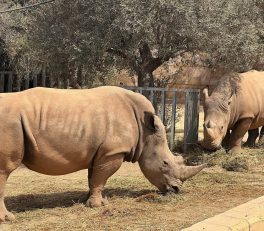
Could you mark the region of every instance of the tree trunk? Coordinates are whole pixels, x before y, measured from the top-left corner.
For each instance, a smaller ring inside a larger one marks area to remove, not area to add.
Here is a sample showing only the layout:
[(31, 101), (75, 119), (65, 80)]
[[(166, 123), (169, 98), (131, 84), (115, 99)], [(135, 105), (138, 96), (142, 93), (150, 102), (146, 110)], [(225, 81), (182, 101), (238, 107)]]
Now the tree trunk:
[[(150, 71), (146, 70), (142, 70), (138, 72), (138, 86), (141, 87), (154, 87), (154, 80), (153, 73)], [(157, 111), (158, 106), (156, 98), (157, 95), (155, 94), (158, 92), (154, 92), (154, 96), (152, 104), (153, 104), (155, 111)], [(150, 99), (150, 97), (151, 91), (143, 91), (142, 93), (146, 98)]]
[(154, 87), (154, 79), (152, 71), (145, 70), (142, 68), (141, 67), (137, 74), (138, 76), (138, 86), (141, 87)]
[(80, 65), (78, 66), (77, 77), (77, 84), (79, 87), (77, 88), (82, 88), (80, 87), (84, 86), (83, 73), (83, 69), (82, 65)]
[(127, 55), (124, 51), (112, 48), (108, 49), (107, 52), (118, 56), (126, 60), (129, 66), (137, 73), (138, 79), (138, 84), (136, 84), (140, 87), (154, 87), (154, 82), (153, 71), (163, 64), (164, 62), (169, 60), (172, 56), (171, 52), (161, 57), (154, 57), (147, 42), (143, 42), (145, 43), (142, 43), (138, 50), (139, 52), (139, 56), (133, 55)]
[(158, 57), (153, 57), (152, 53), (148, 44), (146, 43), (144, 43), (139, 49), (140, 58), (141, 59), (136, 62), (135, 69), (137, 73), (138, 77), (138, 86), (142, 87), (146, 86), (147, 87), (154, 87), (154, 82), (153, 71), (157, 69), (158, 67), (162, 65), (163, 61), (162, 58)]

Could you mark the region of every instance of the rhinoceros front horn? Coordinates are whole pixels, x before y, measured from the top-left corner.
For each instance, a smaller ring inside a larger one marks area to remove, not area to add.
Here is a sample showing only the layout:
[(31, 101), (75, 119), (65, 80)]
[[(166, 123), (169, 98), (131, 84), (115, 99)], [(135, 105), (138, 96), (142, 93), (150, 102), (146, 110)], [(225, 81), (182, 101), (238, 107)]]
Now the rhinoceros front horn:
[(193, 166), (186, 166), (182, 167), (180, 174), (180, 177), (179, 177), (181, 181), (184, 181), (194, 176), (207, 166), (206, 164), (201, 164), (203, 165)]

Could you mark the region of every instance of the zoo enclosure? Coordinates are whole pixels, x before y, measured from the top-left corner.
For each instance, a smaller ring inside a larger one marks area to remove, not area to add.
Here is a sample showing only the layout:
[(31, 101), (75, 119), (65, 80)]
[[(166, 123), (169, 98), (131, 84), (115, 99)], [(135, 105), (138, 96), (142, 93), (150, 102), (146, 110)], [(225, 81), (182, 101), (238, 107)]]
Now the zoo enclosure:
[[(170, 126), (169, 132), (167, 129), (169, 143), (171, 150), (175, 147), (176, 141), (176, 136), (177, 104), (177, 94), (181, 93), (185, 94), (184, 126), (184, 133), (183, 146), (184, 152), (187, 152), (190, 147), (197, 144), (198, 140), (199, 113), (200, 91), (195, 89), (177, 89), (146, 87), (135, 87), (137, 86), (129, 87), (123, 87), (125, 88), (142, 94), (146, 96), (151, 102), (154, 106), (164, 125), (170, 117), (169, 127)], [(21, 79), (19, 79), (11, 72), (0, 72), (0, 93), (5, 92), (16, 92), (39, 86), (46, 87), (53, 87), (50, 82), (47, 78), (45, 73), (38, 75), (36, 74), (28, 75)]]

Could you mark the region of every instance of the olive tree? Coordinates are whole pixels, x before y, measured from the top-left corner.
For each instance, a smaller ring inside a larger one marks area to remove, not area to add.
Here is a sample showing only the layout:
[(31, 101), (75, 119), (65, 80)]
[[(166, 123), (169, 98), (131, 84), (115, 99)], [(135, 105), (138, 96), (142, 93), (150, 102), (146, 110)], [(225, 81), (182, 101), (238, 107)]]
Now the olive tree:
[[(24, 48), (23, 53), (27, 59), (29, 63), (36, 64), (49, 68), (50, 73), (65, 79), (73, 79), (78, 82), (81, 76), (85, 76), (89, 79), (96, 74), (104, 73), (114, 68), (125, 68), (138, 75), (138, 86), (155, 86), (153, 71), (170, 59), (185, 53), (206, 54), (208, 66), (213, 67), (220, 65), (234, 71), (242, 71), (252, 68), (257, 61), (258, 63), (263, 55), (263, 28), (262, 1), (236, 0), (231, 1), (225, 0), (148, 0), (142, 1), (130, 0), (104, 1), (78, 0), (74, 1), (58, 0), (53, 3), (44, 5), (34, 10), (29, 11), (25, 14), (21, 14), (20, 25), (23, 21), (23, 28), (20, 35), (8, 46), (12, 50)], [(103, 75), (99, 75), (104, 81)]]
[(152, 1), (148, 0), (141, 2), (128, 0), (123, 2), (122, 19), (118, 25), (119, 32), (122, 36), (117, 43), (113, 43), (113, 48), (109, 51), (128, 61), (128, 66), (137, 73), (139, 81), (139, 85), (143, 85), (147, 84), (153, 86), (154, 79), (152, 74), (154, 70), (166, 61), (178, 55), (187, 52), (198, 53), (205, 53), (207, 57), (207, 65), (211, 67), (221, 66), (233, 71), (244, 71), (252, 68), (256, 62), (259, 62), (264, 53), (263, 46), (263, 16), (259, 7), (259, 1), (242, 1), (238, 0), (232, 1), (222, 0), (218, 1), (214, 0), (202, 0), (172, 1), (156, 0)]
[[(25, 36), (27, 32), (26, 22), (27, 16), (26, 12), (17, 12), (11, 13), (0, 14), (0, 51), (1, 49), (0, 58), (2, 61), (2, 70), (13, 70), (18, 71), (21, 69), (29, 68), (33, 64), (30, 61), (28, 44)], [(4, 0), (0, 5), (0, 11), (18, 7), (20, 7), (25, 4), (26, 0), (17, 1), (9, 0)]]
[(264, 49), (263, 37), (264, 33), (264, 22), (263, 13), (260, 7), (262, 0), (258, 1), (245, 0), (241, 1), (237, 0), (233, 1), (198, 0), (196, 3), (196, 12), (198, 13), (195, 20), (196, 26), (193, 26), (196, 30), (198, 45), (199, 49), (207, 52), (210, 56), (209, 64), (212, 66), (223, 66), (232, 71), (246, 71), (252, 68), (257, 63), (262, 61)]

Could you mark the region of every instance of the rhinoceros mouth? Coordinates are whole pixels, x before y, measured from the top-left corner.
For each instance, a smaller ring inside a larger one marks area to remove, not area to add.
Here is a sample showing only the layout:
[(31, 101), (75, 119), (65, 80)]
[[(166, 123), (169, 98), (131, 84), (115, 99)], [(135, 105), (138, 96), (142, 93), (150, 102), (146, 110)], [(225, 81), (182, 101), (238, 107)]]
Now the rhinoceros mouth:
[(171, 186), (172, 191), (175, 193), (179, 193), (180, 190), (178, 186)]
[(202, 146), (205, 150), (214, 152), (219, 150), (223, 147), (220, 145), (218, 146), (212, 146), (210, 147), (206, 146)]
[(216, 151), (221, 149), (222, 148), (221, 144), (219, 145), (216, 144), (203, 141), (202, 143), (201, 141), (201, 145), (203, 149), (210, 151)]

